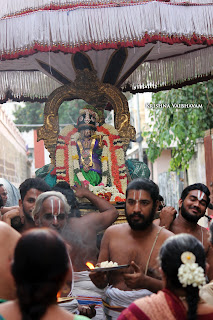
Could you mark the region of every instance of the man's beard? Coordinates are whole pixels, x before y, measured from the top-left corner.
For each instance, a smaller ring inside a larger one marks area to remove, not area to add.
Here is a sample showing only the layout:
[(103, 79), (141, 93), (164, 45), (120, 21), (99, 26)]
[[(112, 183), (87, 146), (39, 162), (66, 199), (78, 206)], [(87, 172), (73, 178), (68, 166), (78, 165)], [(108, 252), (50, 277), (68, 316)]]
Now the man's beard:
[[(182, 202), (181, 213), (182, 217), (189, 222), (197, 224), (198, 220), (202, 217), (203, 217), (204, 213), (203, 215), (193, 215), (188, 212), (185, 208), (184, 204)], [(194, 209), (198, 210), (198, 213), (201, 213), (199, 208), (195, 207), (191, 207), (190, 209), (196, 208)]]
[(23, 205), (23, 212), (26, 219), (27, 217), (27, 220), (29, 220), (33, 221), (32, 215), (29, 213), (27, 213)]
[[(135, 213), (128, 215), (126, 211), (126, 206), (125, 209), (125, 215), (128, 223), (132, 230), (137, 230), (141, 231), (147, 229), (152, 223), (153, 222), (156, 209), (154, 206), (153, 206), (151, 211), (148, 217), (146, 219), (145, 216), (143, 214), (139, 213)], [(136, 216), (143, 220), (141, 221), (143, 222), (139, 222), (131, 219), (135, 216)]]

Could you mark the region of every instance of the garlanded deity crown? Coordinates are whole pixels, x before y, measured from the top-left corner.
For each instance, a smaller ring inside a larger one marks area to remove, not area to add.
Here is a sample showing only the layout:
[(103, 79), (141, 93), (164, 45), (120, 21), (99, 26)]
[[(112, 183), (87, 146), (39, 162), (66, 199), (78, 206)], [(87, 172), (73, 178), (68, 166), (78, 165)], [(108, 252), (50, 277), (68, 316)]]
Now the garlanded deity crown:
[(80, 110), (79, 114), (80, 114), (78, 118), (77, 123), (78, 130), (82, 130), (88, 128), (92, 128), (90, 129), (96, 130), (96, 127), (99, 126), (99, 118), (97, 110), (95, 110), (95, 108), (89, 105), (87, 105), (87, 106)]

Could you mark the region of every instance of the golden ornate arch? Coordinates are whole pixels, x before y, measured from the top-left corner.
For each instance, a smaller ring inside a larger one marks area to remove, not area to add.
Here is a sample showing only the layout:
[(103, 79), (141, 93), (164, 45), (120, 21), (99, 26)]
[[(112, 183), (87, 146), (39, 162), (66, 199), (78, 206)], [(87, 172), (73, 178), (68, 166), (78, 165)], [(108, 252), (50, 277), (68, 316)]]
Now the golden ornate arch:
[(118, 131), (124, 143), (125, 148), (126, 150), (130, 140), (135, 141), (135, 135), (136, 135), (134, 127), (130, 123), (130, 117), (127, 99), (119, 89), (112, 85), (101, 83), (97, 77), (95, 71), (90, 71), (86, 69), (77, 72), (75, 81), (67, 85), (64, 85), (58, 88), (51, 93), (46, 102), (44, 110), (44, 125), (37, 130), (38, 141), (43, 140), (46, 148), (50, 153), (51, 163), (55, 165), (55, 151), (59, 130), (58, 109), (64, 100), (82, 99), (91, 105), (103, 110), (103, 108), (109, 101), (113, 108), (115, 115), (115, 127)]

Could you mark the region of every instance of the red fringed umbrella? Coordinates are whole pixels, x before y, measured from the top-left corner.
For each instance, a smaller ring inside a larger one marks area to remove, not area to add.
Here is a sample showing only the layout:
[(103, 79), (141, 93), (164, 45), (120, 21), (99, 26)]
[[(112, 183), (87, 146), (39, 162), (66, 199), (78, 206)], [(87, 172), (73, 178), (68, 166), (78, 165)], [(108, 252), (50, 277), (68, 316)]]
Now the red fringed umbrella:
[(74, 81), (77, 70), (86, 68), (97, 71), (98, 78), (104, 83), (110, 83), (124, 90), (129, 90), (133, 92), (155, 91), (177, 87), (212, 78), (213, 74), (213, 0), (173, 0), (169, 1), (105, 0), (88, 1), (70, 0), (6, 0), (1, 3), (0, 22), (0, 102), (4, 101), (9, 97), (15, 100), (45, 100), (53, 90), (62, 85)]

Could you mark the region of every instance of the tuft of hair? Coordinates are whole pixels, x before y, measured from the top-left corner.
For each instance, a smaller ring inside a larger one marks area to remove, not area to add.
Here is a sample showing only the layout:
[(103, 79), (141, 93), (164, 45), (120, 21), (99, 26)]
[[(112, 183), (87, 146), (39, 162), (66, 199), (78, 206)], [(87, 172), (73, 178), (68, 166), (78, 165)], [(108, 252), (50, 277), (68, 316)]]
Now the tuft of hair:
[(210, 201), (210, 192), (207, 186), (201, 183), (196, 183), (188, 186), (182, 191), (181, 196), (182, 201), (184, 201), (187, 196), (188, 195), (190, 191), (195, 190), (199, 190), (205, 193), (205, 194), (207, 198), (207, 207)]
[(66, 247), (63, 240), (59, 234), (53, 230), (46, 228), (36, 228), (25, 232), (19, 240), (15, 249), (14, 258), (11, 269), (16, 283), (18, 301), (21, 311), (23, 320), (31, 319), (32, 320), (41, 319), (46, 312), (49, 305), (56, 303), (57, 298), (57, 294), (64, 282), (68, 271), (70, 262)]
[(143, 190), (147, 191), (150, 195), (153, 201), (155, 204), (159, 197), (159, 187), (151, 180), (144, 178), (138, 178), (133, 180), (128, 184), (126, 191), (126, 197), (127, 199), (129, 189), (130, 190)]
[(164, 201), (164, 198), (160, 195), (159, 194), (158, 200), (160, 201)]
[(29, 178), (22, 182), (19, 187), (21, 198), (22, 202), (23, 201), (25, 197), (27, 192), (31, 189), (36, 189), (42, 192), (50, 191), (51, 189), (50, 187), (43, 179), (39, 178)]
[(80, 211), (79, 208), (79, 204), (76, 198), (74, 193), (69, 184), (65, 181), (59, 181), (52, 189), (52, 190), (60, 192), (65, 196), (70, 207), (70, 211), (68, 217), (81, 217)]
[(201, 243), (198, 239), (191, 235), (187, 234), (180, 234), (171, 237), (166, 240), (162, 246), (160, 250), (159, 256), (162, 269), (166, 277), (167, 283), (167, 287), (172, 291), (175, 289), (181, 288), (185, 290), (187, 305), (188, 303), (188, 310), (187, 319), (192, 320), (197, 319), (197, 307), (199, 300), (199, 291), (198, 287), (194, 287), (191, 285), (183, 288), (178, 278), (178, 268), (182, 265), (181, 256), (183, 252), (188, 251), (192, 252), (196, 258), (196, 263), (205, 270), (206, 260), (205, 252), (203, 247)]
[(67, 202), (66, 198), (61, 192), (53, 191), (48, 191), (43, 193), (42, 193), (37, 197), (36, 201), (35, 206), (32, 213), (33, 219), (35, 216), (35, 215), (39, 214), (40, 211), (42, 207), (43, 202), (48, 198), (54, 196), (58, 198), (63, 202), (64, 206), (64, 212), (67, 216), (69, 214), (70, 208), (70, 207)]
[(65, 181), (61, 181), (59, 182), (51, 189), (56, 191), (56, 189), (61, 189), (72, 190), (70, 187), (69, 183)]

